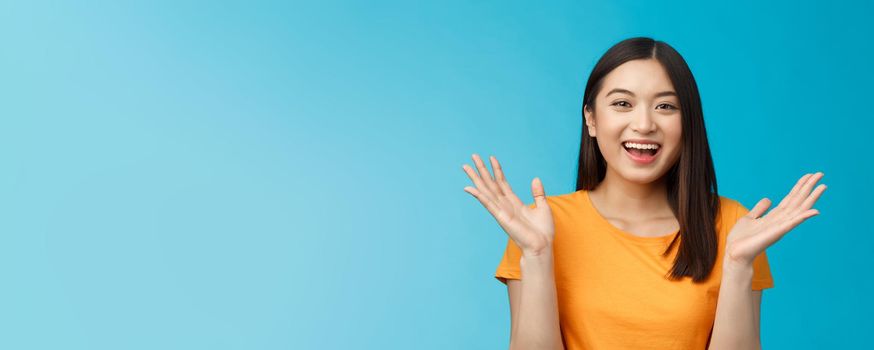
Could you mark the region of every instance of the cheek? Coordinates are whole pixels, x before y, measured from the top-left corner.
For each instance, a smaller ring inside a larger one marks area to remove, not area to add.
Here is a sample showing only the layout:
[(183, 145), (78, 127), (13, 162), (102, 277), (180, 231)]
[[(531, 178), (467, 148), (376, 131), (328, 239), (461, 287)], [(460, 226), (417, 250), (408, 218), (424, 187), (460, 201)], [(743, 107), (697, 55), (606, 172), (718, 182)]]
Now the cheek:
[(670, 145), (669, 147), (668, 162), (671, 163), (675, 162), (679, 157), (683, 146), (682, 143), (682, 134), (678, 127), (676, 130), (672, 130), (666, 131), (665, 136), (665, 141)]
[(682, 136), (682, 126), (678, 118), (677, 120), (671, 122), (663, 125), (662, 130), (665, 136), (666, 143), (670, 142), (672, 144), (678, 147), (681, 142)]
[(602, 113), (596, 120), (597, 126), (593, 127), (597, 133), (596, 137), (602, 140), (598, 141), (607, 143), (617, 141), (622, 133), (626, 125), (621, 122), (622, 118), (618, 116), (614, 117), (609, 113)]
[(609, 127), (599, 126), (598, 131), (598, 137), (595, 138), (597, 144), (602, 153), (606, 155), (606, 154), (618, 149), (622, 148), (621, 144), (619, 140), (621, 134), (621, 130), (610, 129)]

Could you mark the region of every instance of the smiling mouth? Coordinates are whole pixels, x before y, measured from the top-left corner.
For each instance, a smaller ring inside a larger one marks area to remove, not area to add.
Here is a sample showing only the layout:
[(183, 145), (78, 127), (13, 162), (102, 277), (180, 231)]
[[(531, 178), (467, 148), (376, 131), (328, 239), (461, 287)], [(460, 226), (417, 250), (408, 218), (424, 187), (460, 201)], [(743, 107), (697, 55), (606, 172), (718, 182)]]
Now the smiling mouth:
[(662, 147), (657, 144), (638, 144), (626, 142), (627, 143), (623, 143), (623, 147), (631, 159), (638, 163), (644, 164), (651, 163), (656, 157), (659, 154)]

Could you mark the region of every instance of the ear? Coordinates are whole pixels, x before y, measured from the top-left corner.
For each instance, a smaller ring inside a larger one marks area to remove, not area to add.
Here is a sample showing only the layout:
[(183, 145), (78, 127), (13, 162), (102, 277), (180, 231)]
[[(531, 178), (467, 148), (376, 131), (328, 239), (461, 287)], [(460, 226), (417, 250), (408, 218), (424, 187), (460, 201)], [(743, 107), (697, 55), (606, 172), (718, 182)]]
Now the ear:
[(594, 116), (592, 110), (590, 109), (588, 105), (585, 105), (583, 109), (584, 113), (584, 117), (586, 126), (588, 129), (589, 135), (592, 137), (596, 137), (596, 132), (594, 120)]

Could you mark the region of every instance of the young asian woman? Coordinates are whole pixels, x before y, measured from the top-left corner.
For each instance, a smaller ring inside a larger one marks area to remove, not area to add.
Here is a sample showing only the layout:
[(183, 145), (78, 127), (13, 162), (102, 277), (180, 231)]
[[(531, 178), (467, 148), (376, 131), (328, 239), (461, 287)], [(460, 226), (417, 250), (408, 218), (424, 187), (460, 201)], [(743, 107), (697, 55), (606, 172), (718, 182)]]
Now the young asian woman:
[(530, 183), (534, 202), (526, 206), (512, 191), (496, 157), (489, 157), (492, 173), (477, 154), (472, 155), (475, 168), (465, 164), (462, 168), (475, 185), (463, 188), (485, 207), (508, 235), (508, 246), (495, 277), (507, 284), (511, 313), (510, 349), (760, 349), (759, 321), (762, 290), (773, 286), (765, 250), (806, 219), (820, 214), (813, 206), (825, 189), (821, 172), (803, 175), (773, 210), (769, 198), (763, 198), (749, 211), (737, 201), (719, 195), (698, 90), (692, 73), (682, 56), (667, 43), (639, 36), (618, 42), (601, 57), (590, 74), (583, 97), (581, 142), (576, 192), (548, 197), (538, 177)]

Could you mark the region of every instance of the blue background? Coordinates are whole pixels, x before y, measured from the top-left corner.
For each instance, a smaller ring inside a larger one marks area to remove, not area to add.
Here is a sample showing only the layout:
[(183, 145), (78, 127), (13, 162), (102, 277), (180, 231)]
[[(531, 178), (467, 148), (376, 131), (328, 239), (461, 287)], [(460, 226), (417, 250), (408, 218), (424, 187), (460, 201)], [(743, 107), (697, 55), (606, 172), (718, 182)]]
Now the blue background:
[(761, 336), (766, 349), (860, 348), (868, 346), (874, 288), (869, 259), (874, 254), (870, 146), (874, 125), (871, 109), (872, 3), (794, 1), (733, 3), (604, 1), (532, 3), (511, 1), (441, 2), (141, 2), (94, 1), (85, 3), (25, 1), (0, 4), (0, 349), (499, 349), (508, 344), (509, 316), (506, 287), (492, 277), (508, 238), (484, 208), (461, 188), (471, 183), (460, 168), (475, 153), (497, 156), (521, 199), (531, 202), (530, 180), (539, 175), (549, 195), (574, 191), (583, 88), (591, 68), (608, 47), (630, 36), (649, 36), (672, 44), (687, 59), (699, 84), (721, 193), (750, 207), (763, 196), (779, 200), (804, 172), (823, 171), (828, 189), (816, 206), (821, 212), (768, 249), (776, 286), (764, 293)]

